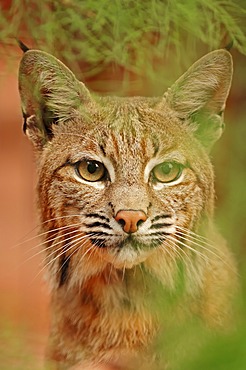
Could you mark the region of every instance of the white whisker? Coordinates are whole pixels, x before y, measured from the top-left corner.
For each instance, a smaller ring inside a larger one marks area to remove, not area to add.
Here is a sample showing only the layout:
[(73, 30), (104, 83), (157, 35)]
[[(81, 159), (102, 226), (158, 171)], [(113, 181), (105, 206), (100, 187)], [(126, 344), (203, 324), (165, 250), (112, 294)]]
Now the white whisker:
[[(74, 236), (70, 238), (65, 239), (63, 245), (57, 249), (56, 249), (52, 252), (48, 254), (45, 258), (45, 259), (49, 259), (49, 257), (53, 254), (55, 254), (61, 250), (65, 248), (64, 253), (66, 253), (70, 250), (76, 245), (77, 245), (77, 242), (79, 242), (84, 239), (89, 238), (87, 237), (93, 236), (93, 233), (89, 233), (91, 234), (84, 234), (81, 236), (76, 237), (78, 238), (74, 238)], [(60, 257), (63, 253), (62, 253), (56, 257)], [(70, 241), (67, 244), (67, 240), (72, 240)], [(60, 243), (55, 243), (58, 244)]]
[[(83, 233), (77, 230), (73, 230), (75, 231), (63, 234), (62, 234), (51, 239), (48, 241), (54, 241), (58, 239), (62, 239), (54, 243), (53, 243), (49, 246), (39, 251), (28, 258), (23, 262), (25, 263), (29, 261), (39, 255), (42, 254), (47, 251), (62, 243), (66, 242), (74, 238), (74, 236), (72, 236), (68, 238), (64, 238), (65, 235), (69, 235), (79, 233)], [(48, 242), (46, 241), (43, 242), (31, 249), (31, 250), (35, 248), (35, 249), (39, 246), (45, 245)], [(53, 250), (55, 251), (50, 254), (52, 254), (58, 251), (64, 247), (62, 246), (63, 247)]]
[[(50, 264), (55, 263), (53, 262), (62, 256), (62, 255), (66, 253), (70, 250), (74, 248), (74, 246), (82, 240), (86, 238), (91, 235), (83, 235), (82, 237), (75, 239), (75, 243), (74, 244), (71, 240), (68, 244), (63, 245), (62, 247), (57, 250), (53, 251), (50, 255), (46, 256), (45, 260), (46, 259), (49, 258), (51, 254), (55, 254), (58, 251), (62, 249), (63, 249), (63, 251), (46, 263), (34, 278), (33, 280), (35, 280)], [(66, 247), (69, 245), (69, 248)]]
[[(185, 264), (186, 267), (189, 268), (190, 268), (191, 265), (193, 269), (194, 264), (192, 260), (190, 255), (182, 248), (178, 245), (179, 241), (177, 239), (176, 241), (170, 240), (170, 242), (174, 244), (176, 250), (181, 259)], [(182, 255), (181, 256), (181, 251), (184, 254)], [(192, 252), (194, 252), (193, 249)]]
[(175, 260), (175, 258), (172, 253), (173, 251), (176, 255), (177, 250), (176, 252), (176, 248), (175, 250), (169, 243), (169, 242), (173, 243), (171, 241), (165, 238), (164, 239), (164, 240), (161, 238), (158, 239), (163, 243), (161, 244), (165, 246), (168, 248), (164, 249), (173, 260)]
[[(85, 242), (78, 246), (71, 254), (67, 256), (61, 267), (59, 268), (58, 272), (60, 272), (64, 266), (67, 261), (79, 250), (86, 244), (86, 240)], [(79, 264), (83, 259), (94, 247), (93, 243), (88, 249), (88, 250), (85, 251), (82, 255), (79, 260)], [(79, 241), (74, 244), (73, 245), (73, 249), (76, 245), (80, 244), (81, 240), (79, 240)]]
[[(178, 232), (175, 233), (179, 236), (179, 237), (187, 242), (192, 244), (200, 248), (209, 253), (220, 260), (223, 264), (227, 265), (230, 269), (234, 271), (234, 270), (233, 266), (232, 266), (225, 261), (222, 257), (225, 256), (223, 252), (222, 252), (220, 256), (219, 254), (210, 249), (211, 248), (215, 249), (217, 251), (219, 250), (215, 248), (216, 247), (210, 245), (207, 243), (205, 243), (206, 247), (202, 244), (203, 242), (198, 243), (199, 240), (195, 238), (195, 239), (189, 235)], [(210, 248), (207, 248), (206, 246), (209, 246)]]
[[(81, 225), (81, 221), (80, 223), (77, 223), (69, 225), (58, 227), (59, 228), (50, 229), (47, 231), (37, 234), (36, 235), (17, 244), (12, 247), (13, 248), (19, 247), (20, 246), (33, 240), (48, 234), (54, 232), (54, 231), (58, 231), (64, 229), (75, 226), (77, 226)], [(41, 226), (37, 226), (36, 228), (29, 232), (26, 236), (28, 235), (34, 230), (38, 227), (40, 227)], [(51, 221), (53, 219), (46, 221), (47, 222)], [(62, 216), (65, 217), (67, 216)]]
[(213, 241), (205, 237), (194, 232), (189, 229), (182, 227), (178, 225), (175, 226), (175, 227), (180, 230), (186, 233), (192, 234), (192, 235), (200, 240), (204, 240), (204, 242), (209, 244), (210, 246), (212, 242), (213, 244)]
[(175, 241), (173, 242), (178, 243), (180, 244), (191, 251), (195, 254), (199, 256), (205, 260), (206, 261), (208, 261), (208, 257), (199, 251), (198, 251), (185, 243), (179, 240), (177, 241), (174, 237), (170, 236), (169, 235), (170, 240)]
[[(63, 233), (56, 235), (55, 237), (49, 238), (38, 244), (31, 248), (25, 252), (26, 254), (33, 250), (38, 248), (51, 242), (55, 240), (63, 238), (67, 235), (70, 235), (75, 233), (79, 233), (83, 232), (77, 229), (75, 230), (70, 230), (70, 231), (63, 234)], [(51, 248), (56, 244), (52, 244), (52, 246), (47, 247), (46, 246), (44, 250), (47, 250)], [(62, 229), (53, 229), (54, 232), (54, 230), (58, 230), (60, 231)], [(67, 229), (71, 227), (69, 226), (67, 226)], [(73, 228), (76, 225), (72, 225)]]

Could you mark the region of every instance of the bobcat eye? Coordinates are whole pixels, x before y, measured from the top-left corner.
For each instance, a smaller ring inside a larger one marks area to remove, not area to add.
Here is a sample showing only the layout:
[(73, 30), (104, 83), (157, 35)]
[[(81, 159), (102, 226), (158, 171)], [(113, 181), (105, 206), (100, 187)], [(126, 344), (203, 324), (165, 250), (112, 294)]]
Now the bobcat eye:
[(100, 162), (92, 160), (85, 160), (78, 162), (76, 165), (76, 171), (78, 176), (85, 180), (90, 182), (94, 182), (99, 181), (103, 179), (106, 173), (106, 170), (104, 165)]
[(155, 180), (162, 183), (168, 183), (172, 182), (176, 180), (181, 176), (183, 168), (183, 165), (180, 164), (175, 162), (163, 162), (153, 168), (152, 173), (154, 177)]

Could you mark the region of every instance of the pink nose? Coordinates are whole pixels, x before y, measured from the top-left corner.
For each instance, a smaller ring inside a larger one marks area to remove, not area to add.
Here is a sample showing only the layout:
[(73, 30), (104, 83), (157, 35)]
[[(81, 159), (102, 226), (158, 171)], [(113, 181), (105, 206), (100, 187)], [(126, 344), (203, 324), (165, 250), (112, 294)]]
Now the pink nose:
[(123, 230), (127, 233), (133, 233), (137, 231), (140, 223), (146, 221), (147, 219), (146, 213), (140, 210), (120, 210), (115, 217), (115, 220), (122, 226)]

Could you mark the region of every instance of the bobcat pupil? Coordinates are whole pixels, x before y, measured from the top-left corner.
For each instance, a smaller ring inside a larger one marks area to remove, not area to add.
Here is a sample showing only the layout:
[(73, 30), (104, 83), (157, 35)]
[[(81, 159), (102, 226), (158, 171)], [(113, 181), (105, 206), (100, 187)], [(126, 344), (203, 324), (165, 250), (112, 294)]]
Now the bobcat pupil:
[(171, 171), (173, 167), (172, 163), (164, 163), (161, 167), (162, 172), (165, 174), (169, 174)]
[(89, 162), (87, 168), (87, 169), (90, 174), (94, 174), (99, 168), (99, 165), (97, 163), (93, 162)]

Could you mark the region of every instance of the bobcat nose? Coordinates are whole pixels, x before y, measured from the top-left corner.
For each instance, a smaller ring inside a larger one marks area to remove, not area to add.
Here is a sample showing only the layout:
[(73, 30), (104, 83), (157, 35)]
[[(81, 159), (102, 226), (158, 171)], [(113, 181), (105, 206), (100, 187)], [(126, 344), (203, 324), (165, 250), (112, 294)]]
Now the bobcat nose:
[(147, 216), (144, 211), (138, 210), (121, 210), (115, 215), (115, 220), (122, 226), (123, 230), (127, 233), (133, 233), (137, 231), (140, 224), (145, 221), (147, 220)]

